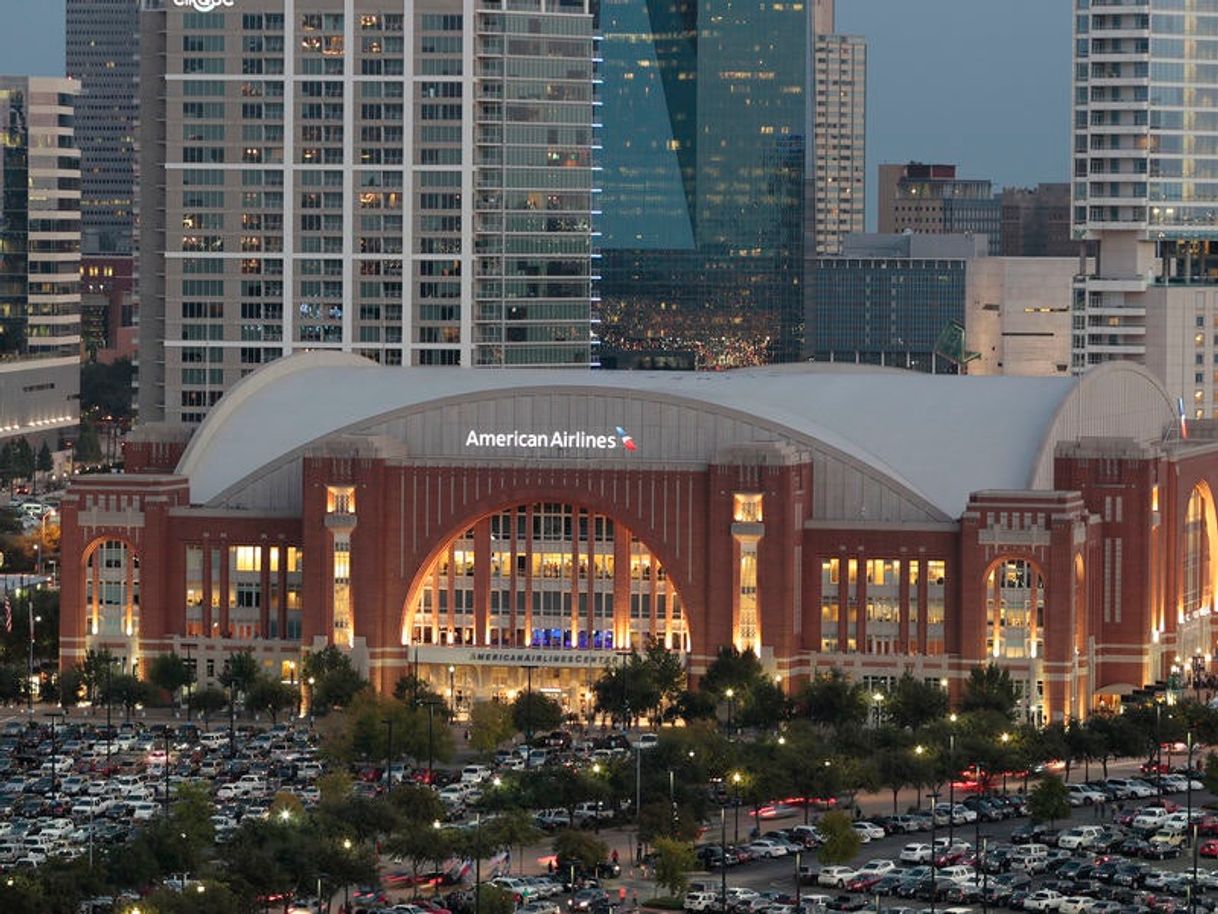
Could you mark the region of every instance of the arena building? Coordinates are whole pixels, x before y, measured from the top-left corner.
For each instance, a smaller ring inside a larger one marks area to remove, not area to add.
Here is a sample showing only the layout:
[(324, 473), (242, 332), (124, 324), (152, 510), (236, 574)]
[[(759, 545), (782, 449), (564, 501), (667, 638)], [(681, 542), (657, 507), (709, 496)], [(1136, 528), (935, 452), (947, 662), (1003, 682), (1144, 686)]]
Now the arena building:
[(350, 354), (315, 352), (278, 360), (240, 381), (196, 430), (146, 425), (128, 442), (126, 473), (78, 477), (63, 501), (62, 664), (77, 663), (88, 648), (107, 647), (138, 672), (152, 654), (175, 649), (211, 681), (232, 651), (252, 648), (266, 666), (293, 683), (304, 652), (339, 645), (381, 690), (416, 670), (457, 706), (528, 687), (553, 693), (574, 713), (586, 709), (596, 673), (653, 637), (681, 654), (695, 678), (724, 643), (753, 649), (787, 688), (833, 665), (880, 691), (905, 671), (955, 690), (974, 666), (992, 659), (1012, 670), (1030, 720), (1074, 718), (1213, 652), (1218, 430), (1201, 422), (1182, 429), (1176, 405), (1145, 370), (1127, 363), (1106, 364), (1080, 378), (955, 377), (848, 366), (791, 366), (690, 374), (384, 368)]

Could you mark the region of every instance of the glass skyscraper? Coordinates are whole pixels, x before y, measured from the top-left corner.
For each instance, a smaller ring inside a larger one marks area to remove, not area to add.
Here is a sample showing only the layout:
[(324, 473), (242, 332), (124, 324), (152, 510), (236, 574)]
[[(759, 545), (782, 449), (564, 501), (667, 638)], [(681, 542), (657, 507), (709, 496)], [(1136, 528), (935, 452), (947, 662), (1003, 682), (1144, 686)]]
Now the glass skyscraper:
[(729, 366), (798, 358), (802, 331), (805, 188), (809, 151), (811, 14), (802, 2), (747, 6), (722, 0), (603, 0), (600, 10), (603, 85), (600, 217), (602, 335), (605, 353), (628, 364), (635, 357), (676, 356), (679, 363), (704, 367)]

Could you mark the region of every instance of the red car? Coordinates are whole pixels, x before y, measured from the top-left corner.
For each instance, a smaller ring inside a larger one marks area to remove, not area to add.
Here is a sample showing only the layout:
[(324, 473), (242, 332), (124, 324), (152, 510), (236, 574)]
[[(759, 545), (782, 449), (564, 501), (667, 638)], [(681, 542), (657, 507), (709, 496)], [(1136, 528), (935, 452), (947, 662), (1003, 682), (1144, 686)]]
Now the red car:
[(850, 892), (869, 892), (872, 887), (883, 878), (883, 874), (874, 874), (870, 873), (866, 875), (856, 877), (848, 881), (845, 887)]
[(1203, 857), (1218, 857), (1218, 839), (1208, 839), (1198, 844), (1198, 854)]

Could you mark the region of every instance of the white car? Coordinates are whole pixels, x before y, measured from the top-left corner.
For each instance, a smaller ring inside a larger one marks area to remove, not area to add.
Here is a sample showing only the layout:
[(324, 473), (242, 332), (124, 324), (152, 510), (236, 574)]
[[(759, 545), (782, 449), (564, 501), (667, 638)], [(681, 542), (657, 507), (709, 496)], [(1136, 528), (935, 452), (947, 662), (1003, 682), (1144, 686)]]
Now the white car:
[(1103, 791), (1085, 784), (1067, 784), (1068, 801), (1071, 806), (1080, 806), (1106, 802), (1107, 796)]
[(922, 843), (912, 843), (904, 845), (899, 855), (899, 860), (903, 863), (918, 864), (930, 862), (932, 855), (931, 845)]
[(884, 838), (886, 834), (885, 830), (881, 827), (868, 821), (864, 820), (854, 823), (854, 828), (859, 831), (866, 833), (871, 840), (879, 840)]
[(1167, 818), (1169, 814), (1166, 809), (1159, 807), (1149, 807), (1141, 809), (1132, 822), (1132, 827), (1138, 830), (1156, 828)]
[(659, 741), (658, 736), (653, 733), (642, 733), (635, 742), (634, 748), (640, 750), (644, 750), (653, 748), (657, 746)]
[(1046, 889), (1042, 889), (1031, 893), (1024, 900), (1024, 911), (1040, 911), (1057, 912), (1061, 903), (1065, 896), (1058, 892)]
[(896, 865), (892, 860), (881, 858), (876, 858), (868, 861), (856, 871), (856, 876), (873, 875), (886, 875), (893, 872), (897, 869)]
[(1101, 829), (1097, 826), (1076, 826), (1061, 833), (1058, 839), (1058, 847), (1071, 850), (1083, 849), (1088, 847), (1101, 835)]
[(849, 881), (854, 877), (855, 871), (849, 867), (843, 866), (829, 866), (821, 869), (817, 877), (817, 885), (833, 888), (844, 888)]
[(1082, 896), (1067, 896), (1059, 900), (1057, 911), (1061, 914), (1082, 914), (1089, 909), (1092, 899)]
[(767, 838), (759, 838), (750, 843), (746, 848), (758, 857), (771, 858), (785, 856), (789, 853), (786, 845)]

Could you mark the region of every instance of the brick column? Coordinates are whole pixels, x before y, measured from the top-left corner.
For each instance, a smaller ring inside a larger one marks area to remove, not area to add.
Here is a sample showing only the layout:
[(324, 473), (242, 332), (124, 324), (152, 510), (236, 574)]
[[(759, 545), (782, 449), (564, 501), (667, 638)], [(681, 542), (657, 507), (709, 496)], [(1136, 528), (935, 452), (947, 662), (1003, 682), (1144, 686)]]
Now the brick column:
[(898, 636), (896, 648), (897, 653), (908, 653), (910, 635), (909, 613), (910, 605), (910, 583), (909, 566), (911, 560), (906, 557), (902, 556), (898, 590), (899, 614)]
[(490, 594), (490, 517), (483, 517), (474, 524), (474, 550), (476, 558), (474, 576), (474, 640), (476, 645), (485, 645), (489, 643), (487, 631), (489, 616)]
[(260, 637), (264, 639), (269, 638), (270, 632), (269, 622), (270, 614), (270, 550), (268, 544), (264, 543), (260, 545), (260, 599), (259, 604), (260, 614), (259, 627)]

